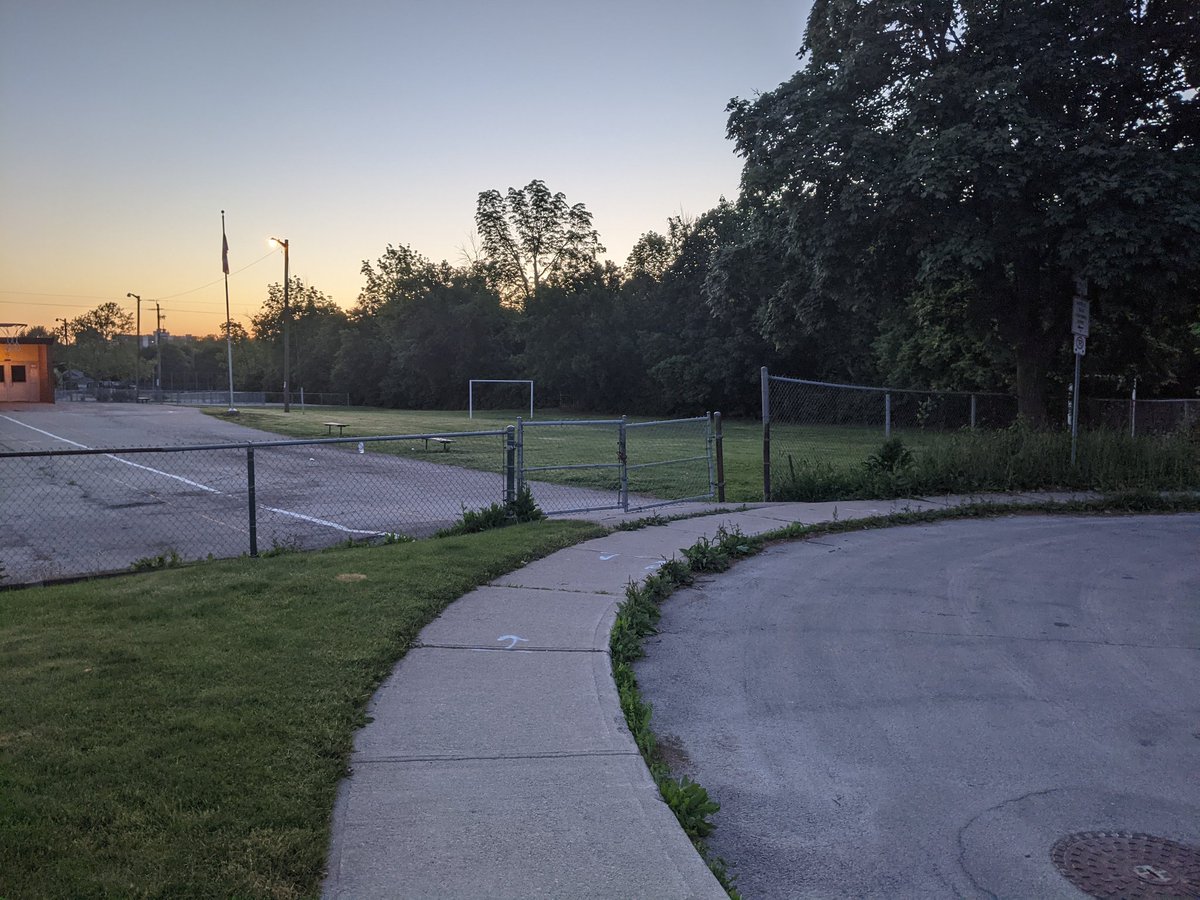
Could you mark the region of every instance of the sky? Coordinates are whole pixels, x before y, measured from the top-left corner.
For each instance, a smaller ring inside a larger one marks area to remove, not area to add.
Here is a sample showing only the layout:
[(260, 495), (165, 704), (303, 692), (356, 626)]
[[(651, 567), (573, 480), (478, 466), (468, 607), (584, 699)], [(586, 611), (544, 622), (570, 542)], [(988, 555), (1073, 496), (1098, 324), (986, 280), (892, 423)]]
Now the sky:
[(221, 261), (221, 209), (226, 211), (231, 316), (246, 325), (283, 274), (282, 252), (267, 242), (273, 236), (289, 240), (290, 272), (350, 309), (362, 288), (361, 264), (379, 259), (389, 245), (407, 245), (434, 261), (461, 263), (474, 234), (475, 199), (483, 190), (525, 186), (535, 178), (589, 208), (609, 258), (621, 264), (642, 232), (664, 231), (670, 215), (698, 215), (737, 193), (741, 164), (725, 134), (728, 100), (771, 90), (794, 73), (810, 0), (605, 0), (516, 0), (506, 3), (458, 0), (295, 0), (207, 0), (0, 0), (0, 321), (53, 326), (111, 299), (134, 311), (127, 292), (142, 295), (142, 332), (152, 332), (155, 300), (171, 334), (215, 334), (226, 316)]

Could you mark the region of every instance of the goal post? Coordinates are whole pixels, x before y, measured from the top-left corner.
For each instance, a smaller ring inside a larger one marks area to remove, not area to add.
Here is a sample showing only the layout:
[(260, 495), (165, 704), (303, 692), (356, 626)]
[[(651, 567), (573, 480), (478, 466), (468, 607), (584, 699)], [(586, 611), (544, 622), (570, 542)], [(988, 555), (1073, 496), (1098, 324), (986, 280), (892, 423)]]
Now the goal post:
[(529, 393), (529, 418), (534, 419), (534, 380), (493, 379), (469, 379), (468, 403), (469, 417), (473, 419), (475, 385), (480, 384), (519, 384), (528, 385)]

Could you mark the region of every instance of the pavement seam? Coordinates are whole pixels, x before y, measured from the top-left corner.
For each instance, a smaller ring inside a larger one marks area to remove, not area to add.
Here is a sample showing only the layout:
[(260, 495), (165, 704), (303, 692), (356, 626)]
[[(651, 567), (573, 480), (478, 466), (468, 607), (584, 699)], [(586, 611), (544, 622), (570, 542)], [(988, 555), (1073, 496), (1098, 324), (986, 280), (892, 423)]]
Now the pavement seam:
[(565, 587), (549, 587), (532, 585), (528, 586), (519, 584), (490, 582), (485, 586), (489, 587), (508, 588), (518, 590), (531, 590), (564, 593), (589, 594), (607, 596), (617, 596), (615, 593), (607, 591), (573, 589)]
[(475, 652), (514, 653), (593, 653), (606, 654), (610, 651), (606, 648), (552, 647), (523, 647), (516, 649), (468, 644), (422, 643), (414, 643), (409, 650), (426, 649), (459, 650)]
[(533, 760), (539, 759), (606, 758), (640, 757), (639, 750), (589, 750), (548, 752), (528, 754), (455, 755), (429, 755), (352, 757), (350, 761), (352, 767), (359, 764), (369, 764), (476, 761)]

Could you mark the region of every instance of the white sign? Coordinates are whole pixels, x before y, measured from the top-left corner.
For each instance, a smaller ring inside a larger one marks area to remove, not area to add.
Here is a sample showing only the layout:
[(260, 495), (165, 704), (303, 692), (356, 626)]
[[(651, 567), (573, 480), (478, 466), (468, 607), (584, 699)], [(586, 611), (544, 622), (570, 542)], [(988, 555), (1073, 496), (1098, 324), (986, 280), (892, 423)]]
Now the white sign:
[(1072, 315), (1072, 334), (1086, 338), (1089, 334), (1090, 314), (1090, 302), (1082, 297), (1076, 297), (1073, 302)]
[(1087, 340), (1086, 335), (1080, 334), (1076, 334), (1074, 337), (1074, 353), (1078, 356), (1082, 356), (1086, 354), (1086, 344)]

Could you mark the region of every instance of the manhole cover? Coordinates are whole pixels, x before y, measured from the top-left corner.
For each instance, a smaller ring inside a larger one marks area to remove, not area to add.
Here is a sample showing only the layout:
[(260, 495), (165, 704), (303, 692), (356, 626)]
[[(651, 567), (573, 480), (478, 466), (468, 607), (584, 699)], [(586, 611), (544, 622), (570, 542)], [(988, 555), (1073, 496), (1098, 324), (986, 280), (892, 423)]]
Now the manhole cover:
[(1056, 842), (1051, 851), (1051, 859), (1060, 872), (1077, 887), (1092, 897), (1128, 900), (1174, 900), (1178, 898), (1200, 898), (1200, 849), (1151, 835), (1121, 832), (1085, 832), (1069, 835)]

